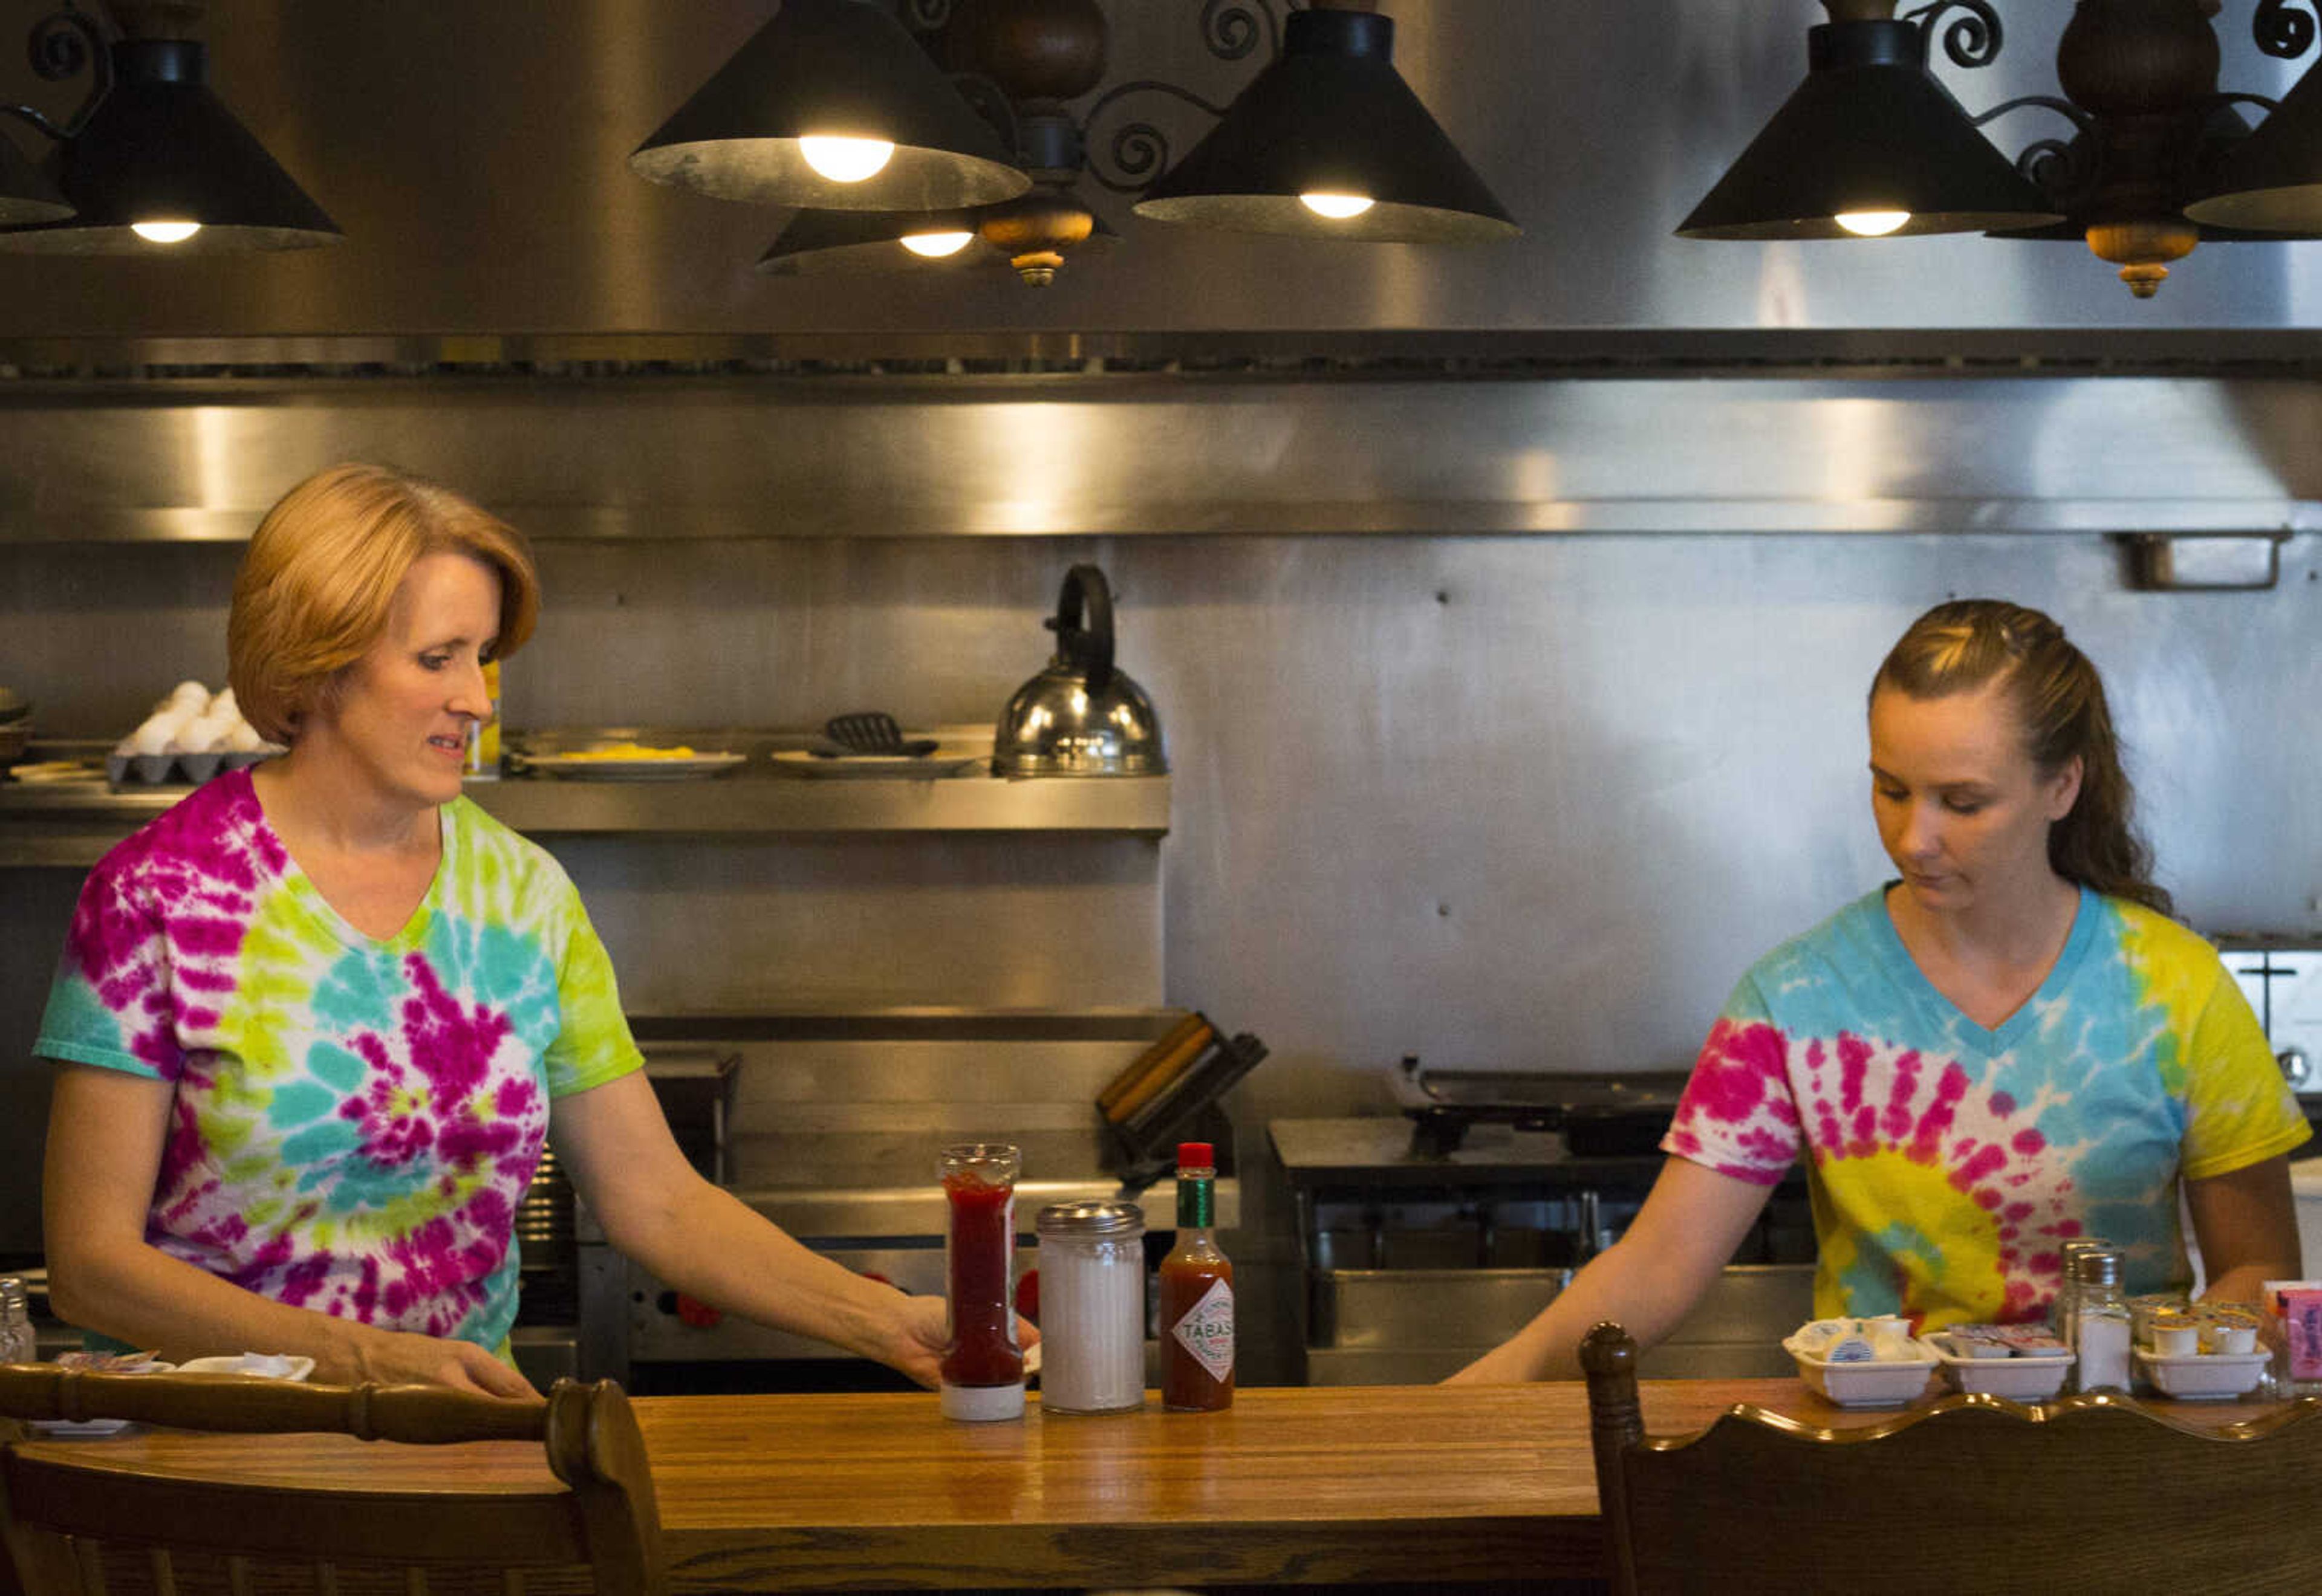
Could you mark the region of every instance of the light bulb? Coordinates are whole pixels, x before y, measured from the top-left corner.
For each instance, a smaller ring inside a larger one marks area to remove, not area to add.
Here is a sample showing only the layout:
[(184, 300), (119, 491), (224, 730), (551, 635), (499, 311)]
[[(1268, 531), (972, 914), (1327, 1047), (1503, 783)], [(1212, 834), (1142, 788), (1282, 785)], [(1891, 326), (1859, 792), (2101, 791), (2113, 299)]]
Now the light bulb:
[(1860, 237), (1876, 237), (1893, 233), (1910, 221), (1912, 213), (1902, 210), (1867, 210), (1837, 214), (1833, 218), (1841, 227)]
[(867, 179), (884, 169), (893, 152), (894, 145), (889, 141), (852, 137), (810, 136), (800, 140), (802, 154), (810, 168), (827, 179), (840, 183), (857, 183)]
[(955, 254), (968, 244), (974, 235), (966, 231), (950, 231), (902, 235), (900, 241), (903, 247), (916, 255), (928, 259), (941, 259)]
[(179, 243), (190, 238), (200, 230), (201, 223), (190, 221), (143, 221), (131, 223), (132, 231), (140, 237), (155, 243), (167, 245)]
[(1348, 219), (1361, 214), (1372, 207), (1374, 200), (1367, 196), (1342, 193), (1312, 192), (1300, 195), (1301, 203), (1319, 215), (1334, 220)]

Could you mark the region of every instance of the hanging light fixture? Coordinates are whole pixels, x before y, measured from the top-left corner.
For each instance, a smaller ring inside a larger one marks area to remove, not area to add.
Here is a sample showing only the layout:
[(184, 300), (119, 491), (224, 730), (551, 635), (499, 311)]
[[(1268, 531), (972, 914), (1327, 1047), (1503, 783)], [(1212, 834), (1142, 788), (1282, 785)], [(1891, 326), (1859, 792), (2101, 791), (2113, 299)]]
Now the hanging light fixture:
[[(1809, 31), (1815, 68), (1802, 88), (1678, 231), (1681, 236), (1715, 238), (1841, 237), (1868, 231), (1860, 210), (1887, 211), (1871, 221), (1894, 233), (1980, 230), (2004, 241), (2076, 240), (2109, 262), (2136, 297), (2153, 297), (2173, 264), (2203, 242), (2235, 243), (2322, 234), (2322, 87), (2310, 74), (2281, 105), (2257, 95), (2219, 92), (2215, 0), (2080, 0), (2057, 44), (2056, 74), (2063, 96), (2025, 96), (1969, 119), (1925, 70), (1929, 44), (1942, 13), (1966, 11), (1943, 32), (1946, 56), (1961, 68), (1988, 65), (2001, 48), (2000, 18), (1988, 0), (1935, 0), (1896, 21), (1893, 0), (1823, 0), (1832, 21)], [(2011, 213), (1978, 212), (1962, 196), (1999, 192), (1996, 152), (1974, 129), (2030, 105), (2057, 113), (2074, 131), (2027, 144), (2007, 175), (2022, 179)], [(2285, 59), (2301, 55), (2316, 40), (2316, 21), (2286, 0), (2256, 0), (2253, 24), (2261, 50)], [(1841, 86), (1815, 80), (1858, 75), (1842, 113), (1825, 115), (1807, 132), (1784, 124), (1801, 105), (1838, 104)], [(1912, 107), (1928, 90), (1957, 114), (1940, 128)], [(2253, 133), (2237, 110), (2244, 105), (2272, 113)]]
[(206, 46), (194, 38), (175, 36), (199, 22), (204, 7), (196, 0), (147, 5), (115, 0), (123, 24), (146, 32), (108, 43), (91, 20), (69, 4), (32, 31), (34, 69), (52, 81), (90, 69), (92, 94), (61, 128), (23, 106), (11, 108), (58, 141), (47, 163), (55, 187), (72, 211), (67, 219), (0, 228), (0, 250), (20, 252), (165, 254), (297, 249), (337, 242), (343, 235), (334, 223), (288, 175), (207, 85)]
[[(802, 211), (784, 228), (755, 265), (759, 274), (782, 277), (877, 272), (1012, 269), (1033, 286), (1047, 286), (1068, 258), (1074, 263), (1107, 254), (1120, 242), (1119, 234), (1069, 187), (1058, 190), (1042, 183), (1019, 200), (968, 210), (925, 213)], [(1078, 236), (1034, 238), (1023, 225), (1023, 213), (1047, 197), (1060, 203), (1056, 214), (1066, 217), (1065, 233)], [(1085, 218), (1084, 228), (1069, 221), (1074, 212)]]
[(73, 207), (50, 180), (41, 175), (6, 137), (0, 135), (0, 226), (59, 220), (72, 215)]
[(722, 198), (813, 208), (873, 211), (935, 209), (995, 203), (1022, 194), (1030, 184), (992, 128), (967, 102), (896, 19), (865, 0), (784, 0), (779, 12), (630, 156), (631, 168), (643, 177)]
[[(2240, 148), (2217, 166), (2199, 196), (2185, 206), (2187, 216), (2202, 226), (2295, 234), (2322, 234), (2322, 64), (2308, 69)], [(2314, 17), (2268, 0), (2253, 18), (2253, 30), (2260, 50), (2280, 59), (2296, 59), (2314, 44), (2317, 30)]]
[(1145, 191), (1132, 207), (1140, 217), (1238, 231), (1372, 242), (1470, 242), (1513, 238), (1521, 231), (1392, 65), (1394, 21), (1376, 13), (1319, 5), (1288, 17), (1280, 54), (1229, 106), (1218, 126)]
[[(1832, 20), (1808, 30), (1808, 76), (1677, 231), (1686, 238), (1752, 240), (1903, 236), (2045, 223), (2061, 218), (1976, 128), (1961, 106), (1927, 70), (1927, 34), (1915, 22), (1894, 20), (1894, 0), (1824, 0)], [(1998, 32), (1995, 18), (1982, 60), (1997, 50)]]

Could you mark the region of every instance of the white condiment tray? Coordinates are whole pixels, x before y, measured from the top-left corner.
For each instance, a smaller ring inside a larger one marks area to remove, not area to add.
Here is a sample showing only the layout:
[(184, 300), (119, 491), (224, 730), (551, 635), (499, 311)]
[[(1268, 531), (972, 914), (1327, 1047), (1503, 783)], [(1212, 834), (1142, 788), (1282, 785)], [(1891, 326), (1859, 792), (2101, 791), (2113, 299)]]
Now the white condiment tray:
[(2264, 1349), (2246, 1354), (2199, 1353), (2161, 1356), (2140, 1345), (2135, 1349), (2135, 1356), (2155, 1389), (2163, 1395), (2186, 1400), (2223, 1400), (2241, 1396), (2257, 1386), (2272, 1354)]
[(1781, 1344), (1796, 1363), (1801, 1380), (1811, 1389), (1840, 1407), (1900, 1407), (1923, 1395), (1932, 1373), (1938, 1367), (1941, 1359), (1922, 1340), (1911, 1340), (1922, 1355), (1907, 1360), (1832, 1362), (1799, 1347), (1794, 1336)]
[(1948, 1383), (1959, 1391), (1986, 1393), (2018, 1401), (2038, 1401), (2057, 1396), (2076, 1358), (2068, 1351), (2021, 1354), (2014, 1353), (2003, 1357), (1971, 1357), (1954, 1353), (1948, 1332), (1939, 1332), (1919, 1338), (1940, 1360)]

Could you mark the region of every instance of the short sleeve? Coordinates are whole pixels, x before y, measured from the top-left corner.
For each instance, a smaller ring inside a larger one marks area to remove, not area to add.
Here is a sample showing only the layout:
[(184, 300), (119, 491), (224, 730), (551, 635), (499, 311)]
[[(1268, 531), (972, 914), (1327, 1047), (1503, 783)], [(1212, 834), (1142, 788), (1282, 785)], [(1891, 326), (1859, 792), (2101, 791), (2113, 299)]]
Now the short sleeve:
[(590, 1090), (642, 1067), (644, 1061), (625, 1020), (611, 959), (589, 918), (576, 889), (564, 881), (566, 928), (558, 970), (560, 1026), (544, 1058), (551, 1099)]
[(156, 1080), (174, 1081), (182, 1070), (183, 1055), (169, 1017), (172, 1013), (167, 936), (160, 919), (139, 904), (102, 864), (83, 884), (51, 985), (33, 1051), (41, 1058), (105, 1067)]
[(2247, 999), (2220, 965), (2206, 1001), (2200, 1006), (2188, 1043), (2187, 1117), (2180, 1164), (2185, 1179), (2199, 1180), (2226, 1174), (2289, 1151), (2310, 1138), (2311, 1128), (2299, 1107)]
[(1722, 1174), (1762, 1185), (1777, 1185), (1798, 1156), (1802, 1145), (1798, 1115), (1787, 1069), (1787, 1046), (1753, 973), (1737, 986), (1703, 1044), (1661, 1148)]

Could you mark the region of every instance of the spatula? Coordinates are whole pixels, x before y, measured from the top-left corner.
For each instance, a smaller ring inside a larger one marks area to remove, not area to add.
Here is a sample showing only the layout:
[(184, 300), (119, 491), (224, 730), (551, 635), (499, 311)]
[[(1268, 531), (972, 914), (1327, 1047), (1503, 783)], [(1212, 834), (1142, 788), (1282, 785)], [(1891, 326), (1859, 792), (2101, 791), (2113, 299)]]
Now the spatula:
[(825, 723), (825, 735), (847, 752), (855, 754), (897, 757), (923, 757), (932, 753), (939, 744), (935, 738), (905, 739), (894, 717), (883, 712), (858, 712), (836, 716)]

